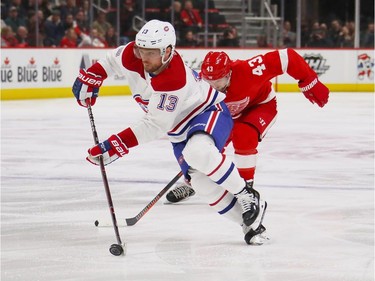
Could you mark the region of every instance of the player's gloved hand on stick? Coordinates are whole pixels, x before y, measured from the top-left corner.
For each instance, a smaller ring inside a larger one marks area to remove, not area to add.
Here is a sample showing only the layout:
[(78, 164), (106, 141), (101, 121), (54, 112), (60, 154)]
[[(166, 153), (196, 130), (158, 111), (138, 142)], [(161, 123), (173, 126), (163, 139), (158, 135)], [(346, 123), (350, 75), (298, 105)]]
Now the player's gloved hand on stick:
[(92, 107), (94, 105), (98, 96), (99, 88), (102, 84), (104, 79), (99, 75), (97, 75), (91, 72), (88, 72), (84, 69), (80, 69), (80, 72), (73, 85), (72, 90), (79, 104), (84, 107), (88, 107), (87, 106), (88, 101)]
[(103, 156), (104, 165), (107, 165), (118, 159), (118, 158), (128, 154), (129, 150), (125, 143), (116, 135), (112, 135), (110, 138), (103, 142), (96, 145), (88, 150), (88, 156), (86, 159), (91, 163), (95, 165), (99, 165), (99, 156)]
[(317, 106), (323, 107), (328, 101), (329, 93), (329, 89), (323, 84), (319, 81), (318, 77), (310, 76), (312, 77), (309, 77), (303, 81), (299, 81), (298, 85), (301, 91), (310, 102), (314, 104), (315, 103), (319, 105)]

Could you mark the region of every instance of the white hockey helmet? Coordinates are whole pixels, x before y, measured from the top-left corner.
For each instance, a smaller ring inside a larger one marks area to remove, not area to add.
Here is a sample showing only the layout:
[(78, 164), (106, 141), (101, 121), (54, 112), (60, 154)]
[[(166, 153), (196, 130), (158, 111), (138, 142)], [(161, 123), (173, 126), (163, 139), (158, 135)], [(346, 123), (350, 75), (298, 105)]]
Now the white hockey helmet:
[(168, 22), (157, 20), (151, 20), (144, 25), (136, 35), (135, 42), (138, 47), (143, 48), (156, 49), (160, 49), (161, 54), (162, 58), (164, 57), (166, 50), (169, 46), (172, 48), (171, 56), (166, 61), (162, 61), (163, 64), (169, 61), (172, 57), (175, 49), (176, 41), (176, 36), (174, 27)]

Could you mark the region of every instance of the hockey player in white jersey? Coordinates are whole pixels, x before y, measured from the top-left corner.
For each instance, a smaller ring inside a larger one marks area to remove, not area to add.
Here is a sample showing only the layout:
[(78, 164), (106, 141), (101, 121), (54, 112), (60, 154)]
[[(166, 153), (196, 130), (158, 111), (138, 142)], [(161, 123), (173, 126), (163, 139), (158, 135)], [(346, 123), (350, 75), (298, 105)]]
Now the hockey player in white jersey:
[(153, 20), (144, 25), (137, 34), (135, 40), (108, 53), (106, 57), (98, 61), (86, 70), (81, 69), (72, 90), (80, 106), (94, 105), (101, 85), (108, 76), (118, 74), (127, 78), (134, 99), (146, 113), (142, 119), (118, 133), (111, 136), (103, 142), (89, 149), (87, 160), (94, 164), (98, 164), (98, 157), (102, 155), (106, 165), (126, 155), (132, 147), (157, 139), (166, 134), (173, 145), (174, 153), (184, 175), (194, 188), (217, 212), (242, 226), (247, 244), (261, 244), (267, 239), (262, 222), (267, 205), (256, 190), (248, 186), (240, 176), (237, 169), (230, 159), (223, 155), (222, 150), (230, 134), (233, 124), (231, 116), (224, 102), (225, 95), (217, 91), (199, 77), (197, 73), (185, 65), (180, 55), (175, 50), (176, 38), (174, 29), (171, 23)]

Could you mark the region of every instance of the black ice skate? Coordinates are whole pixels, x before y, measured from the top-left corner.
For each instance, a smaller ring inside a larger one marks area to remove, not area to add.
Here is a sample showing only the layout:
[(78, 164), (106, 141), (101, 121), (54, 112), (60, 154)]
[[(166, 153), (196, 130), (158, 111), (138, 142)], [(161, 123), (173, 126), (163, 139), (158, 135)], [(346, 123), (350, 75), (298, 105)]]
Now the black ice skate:
[(247, 182), (245, 188), (240, 192), (235, 195), (241, 207), (243, 212), (242, 216), (244, 225), (248, 226), (254, 230), (258, 229), (262, 222), (267, 205), (266, 201), (260, 200), (260, 196), (258, 192), (253, 188), (253, 182)]
[(166, 198), (169, 202), (170, 203), (177, 203), (183, 200), (185, 200), (195, 195), (195, 191), (188, 185), (184, 183), (183, 183), (179, 185), (178, 185), (173, 189), (169, 192), (167, 193)]
[(261, 223), (258, 228), (255, 230), (254, 230), (251, 228), (244, 225), (243, 228), (245, 234), (244, 239), (248, 245), (263, 245), (267, 240), (268, 242), (269, 238), (266, 233), (266, 229)]

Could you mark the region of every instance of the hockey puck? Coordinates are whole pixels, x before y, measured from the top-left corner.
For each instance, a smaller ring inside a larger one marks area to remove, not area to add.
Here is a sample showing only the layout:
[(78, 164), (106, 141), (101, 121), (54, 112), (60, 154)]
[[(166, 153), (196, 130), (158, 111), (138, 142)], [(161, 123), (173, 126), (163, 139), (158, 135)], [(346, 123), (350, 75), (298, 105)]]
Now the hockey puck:
[(94, 223), (96, 227), (99, 225), (99, 221), (97, 219)]
[(124, 251), (122, 246), (118, 244), (112, 244), (109, 250), (112, 255), (118, 256), (122, 255)]

